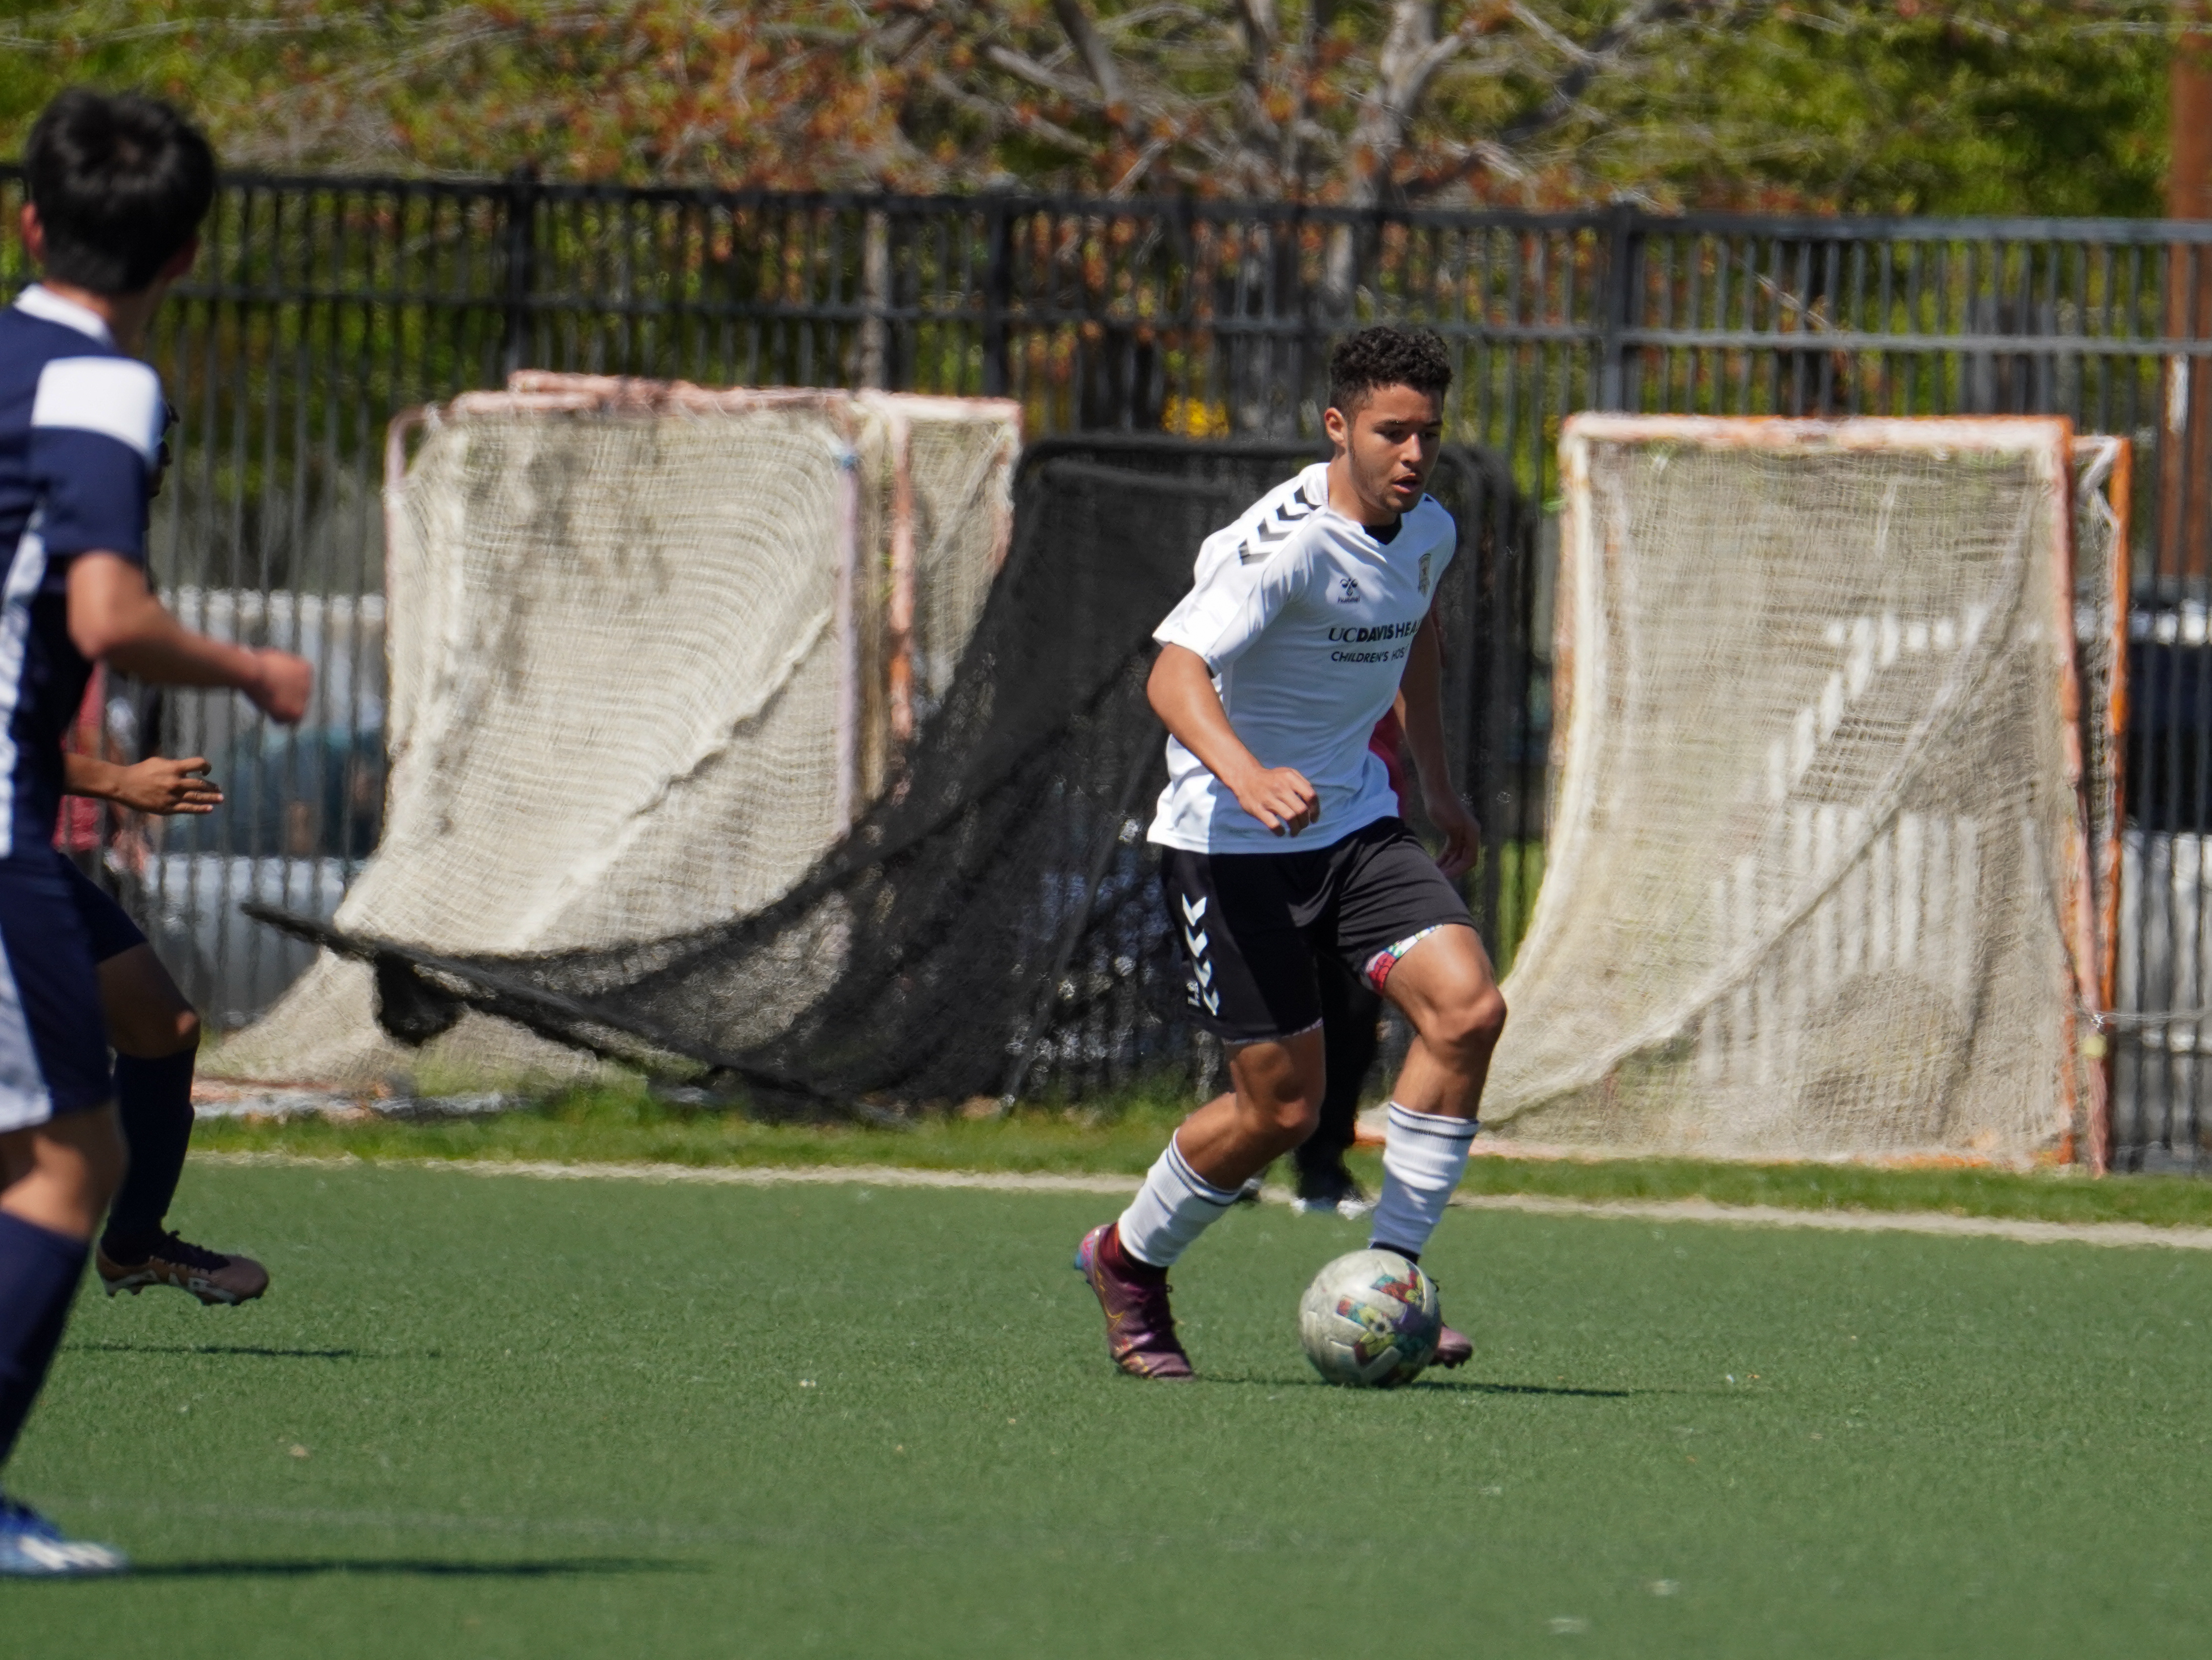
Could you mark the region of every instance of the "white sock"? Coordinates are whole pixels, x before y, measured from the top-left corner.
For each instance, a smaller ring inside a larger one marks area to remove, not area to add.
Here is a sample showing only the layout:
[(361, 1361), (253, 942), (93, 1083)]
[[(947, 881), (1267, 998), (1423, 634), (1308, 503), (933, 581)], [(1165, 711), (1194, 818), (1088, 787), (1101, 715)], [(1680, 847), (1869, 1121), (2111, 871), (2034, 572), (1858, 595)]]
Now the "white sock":
[(1192, 1171), (1173, 1139), (1150, 1171), (1140, 1190), (1116, 1224), (1122, 1247), (1139, 1260), (1159, 1268), (1170, 1267), (1194, 1240), (1236, 1203), (1238, 1190), (1216, 1189)]
[(1473, 1120), (1417, 1113), (1392, 1100), (1389, 1106), (1382, 1190), (1373, 1215), (1370, 1247), (1396, 1251), (1417, 1257), (1424, 1251), (1465, 1170), (1478, 1126)]

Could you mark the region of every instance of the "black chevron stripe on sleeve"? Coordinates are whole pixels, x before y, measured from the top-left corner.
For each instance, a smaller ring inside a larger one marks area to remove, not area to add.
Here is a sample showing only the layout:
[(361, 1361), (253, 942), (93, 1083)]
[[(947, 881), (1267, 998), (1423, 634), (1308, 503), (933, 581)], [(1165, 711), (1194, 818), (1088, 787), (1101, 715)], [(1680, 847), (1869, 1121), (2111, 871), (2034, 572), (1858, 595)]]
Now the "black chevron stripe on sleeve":
[(1239, 549), (1240, 563), (1250, 564), (1269, 557), (1291, 534), (1297, 524), (1317, 511), (1317, 505), (1305, 500), (1301, 484), (1290, 497), (1276, 505), (1272, 514), (1273, 524), (1265, 517), (1255, 525), (1253, 534)]

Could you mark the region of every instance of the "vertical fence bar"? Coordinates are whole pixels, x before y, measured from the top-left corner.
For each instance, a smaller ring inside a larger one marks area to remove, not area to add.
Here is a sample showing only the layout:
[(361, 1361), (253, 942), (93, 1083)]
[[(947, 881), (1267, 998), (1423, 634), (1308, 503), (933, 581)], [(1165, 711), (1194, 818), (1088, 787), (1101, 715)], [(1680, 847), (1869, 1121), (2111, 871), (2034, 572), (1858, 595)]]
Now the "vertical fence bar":
[(1008, 397), (1012, 382), (1009, 371), (1009, 321), (1013, 285), (1013, 217), (1009, 203), (1001, 197), (990, 201), (984, 215), (987, 260), (981, 301), (981, 367), (983, 396)]
[(1597, 407), (1613, 411), (1632, 408), (1633, 391), (1628, 361), (1627, 331), (1636, 326), (1640, 294), (1643, 241), (1642, 216), (1631, 204), (1619, 203), (1611, 210), (1607, 225), (1607, 251), (1599, 278), (1600, 312), (1605, 322), (1597, 393)]
[(526, 166), (510, 174), (504, 191), (501, 275), (503, 316), (501, 366), (502, 379), (535, 362), (532, 343), (535, 318), (532, 305), (537, 282), (538, 185), (535, 169)]

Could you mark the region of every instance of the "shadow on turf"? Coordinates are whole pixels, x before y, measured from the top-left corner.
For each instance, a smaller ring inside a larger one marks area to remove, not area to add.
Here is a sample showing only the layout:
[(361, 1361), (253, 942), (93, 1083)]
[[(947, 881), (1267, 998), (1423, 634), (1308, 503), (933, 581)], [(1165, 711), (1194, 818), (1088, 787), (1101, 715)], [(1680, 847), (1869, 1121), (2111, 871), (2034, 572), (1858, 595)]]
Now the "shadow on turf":
[(1515, 1384), (1478, 1380), (1424, 1378), (1412, 1387), (1500, 1395), (1613, 1399), (1628, 1398), (1647, 1394), (1677, 1393), (1680, 1391)]
[[(1406, 1389), (1501, 1395), (1611, 1399), (1623, 1399), (1648, 1395), (1671, 1395), (1696, 1392), (1669, 1389), (1627, 1389), (1518, 1384), (1424, 1376)], [(1252, 1375), (1209, 1372), (1200, 1374), (1200, 1382), (1249, 1387), (1332, 1389), (1337, 1387), (1316, 1376), (1293, 1377)]]
[(544, 1578), (653, 1572), (694, 1572), (702, 1571), (702, 1563), (655, 1559), (587, 1558), (494, 1562), (413, 1559), (332, 1557), (286, 1560), (212, 1560), (134, 1565), (129, 1577), (135, 1579), (253, 1578), (296, 1578), (331, 1574), (468, 1578)]
[(149, 1354), (218, 1356), (336, 1360), (382, 1360), (399, 1357), (350, 1348), (284, 1348), (259, 1346), (222, 1344), (179, 1345), (102, 1341), (83, 1341), (65, 1345), (70, 1350)]

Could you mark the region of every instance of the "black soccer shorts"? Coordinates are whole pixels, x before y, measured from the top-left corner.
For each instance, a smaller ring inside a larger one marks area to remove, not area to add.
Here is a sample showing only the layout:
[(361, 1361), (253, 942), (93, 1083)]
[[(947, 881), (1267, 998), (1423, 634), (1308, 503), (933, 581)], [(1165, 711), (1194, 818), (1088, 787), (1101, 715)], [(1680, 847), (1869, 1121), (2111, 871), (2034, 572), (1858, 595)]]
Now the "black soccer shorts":
[(1426, 850), (1400, 818), (1376, 821), (1327, 846), (1279, 853), (1201, 853), (1170, 847), (1162, 849), (1161, 881), (1170, 915), (1188, 964), (1188, 1001), (1203, 1027), (1230, 1045), (1281, 1039), (1317, 1026), (1323, 1017), (1316, 954), (1329, 953), (1377, 991), (1401, 949), (1413, 937), (1442, 925), (1473, 926), (1466, 903)]

